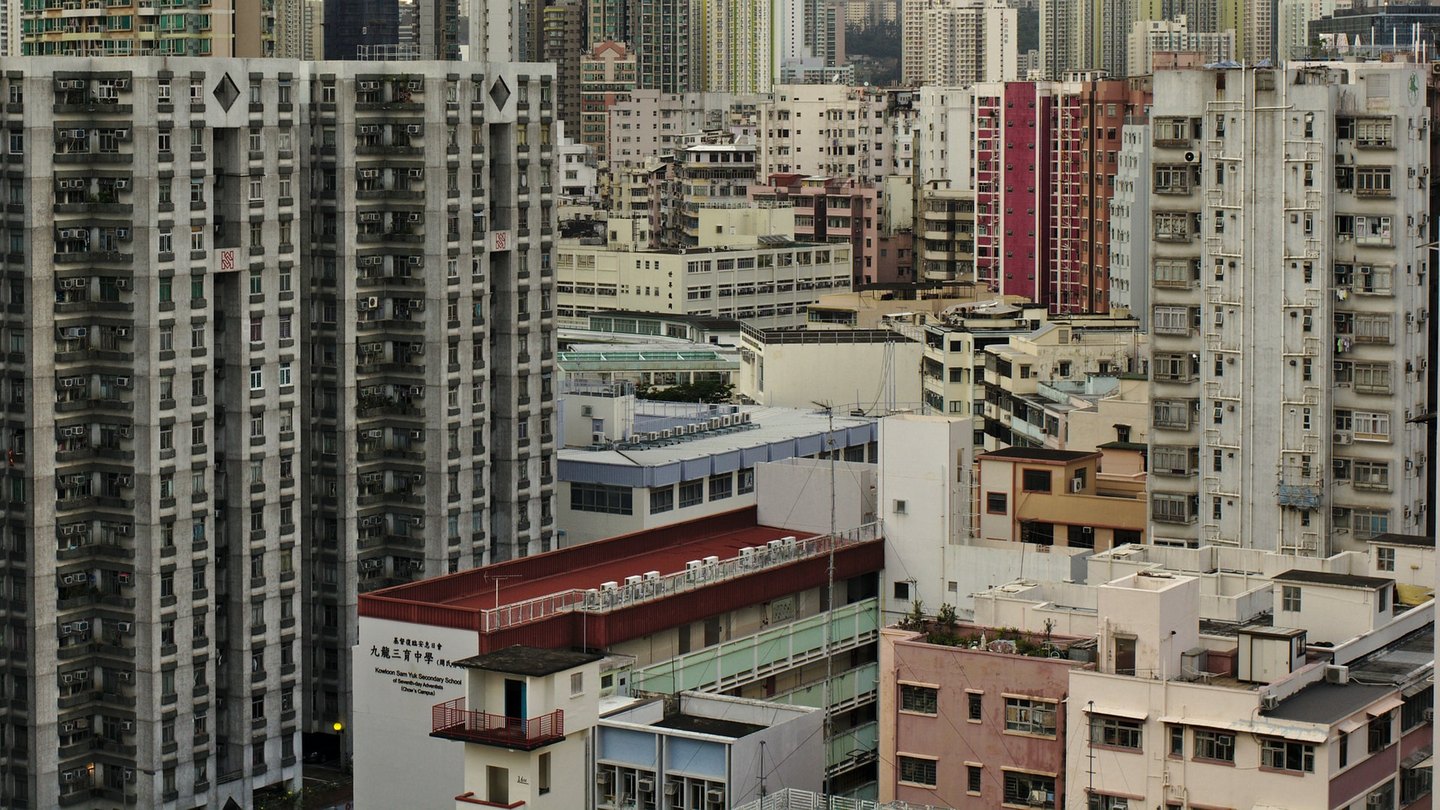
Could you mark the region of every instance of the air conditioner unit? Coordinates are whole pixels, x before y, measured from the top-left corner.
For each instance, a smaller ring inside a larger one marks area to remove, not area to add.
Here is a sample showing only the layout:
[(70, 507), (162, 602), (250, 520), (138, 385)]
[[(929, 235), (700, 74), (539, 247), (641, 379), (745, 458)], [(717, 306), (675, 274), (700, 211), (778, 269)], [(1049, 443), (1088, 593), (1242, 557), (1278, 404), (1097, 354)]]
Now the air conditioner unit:
[(674, 796), (678, 794), (682, 786), (682, 783), (674, 781), (669, 781), (665, 784), (664, 791), (666, 796)]
[(1332, 665), (1326, 665), (1324, 672), (1324, 678), (1327, 683), (1344, 685), (1349, 683), (1349, 670), (1348, 666)]
[(408, 176), (413, 179), (423, 179), (424, 175), (424, 170), (420, 168), (411, 168), (408, 172)]
[(125, 178), (115, 179), (114, 186), (115, 190), (125, 190), (129, 188), (130, 181)]
[(414, 224), (422, 223), (423, 217), (422, 213), (413, 212), (408, 214), (407, 218), (407, 222)]
[(379, 83), (376, 81), (364, 80), (357, 83), (359, 89), (363, 91), (373, 91), (379, 89)]
[(602, 432), (592, 432), (592, 443), (597, 445), (606, 443), (606, 435)]
[(1276, 709), (1280, 704), (1281, 700), (1276, 694), (1263, 694), (1261, 697), (1261, 704), (1262, 710), (1270, 711)]
[(407, 264), (412, 267), (421, 267), (424, 263), (424, 257), (422, 256), (415, 255), (407, 257)]
[(619, 586), (618, 582), (614, 581), (601, 582), (600, 589), (602, 593), (613, 593), (617, 591)]
[(133, 623), (126, 621), (116, 622), (116, 628), (118, 632), (126, 634), (133, 632)]
[(706, 791), (706, 801), (713, 804), (719, 804), (724, 801), (724, 790), (719, 788), (711, 788)]
[(1083, 491), (1085, 484), (1084, 480), (1078, 478), (1071, 480), (1071, 492), (1076, 493)]
[(704, 557), (703, 562), (707, 568), (719, 566), (719, 557), (714, 555)]
[(74, 628), (76, 632), (84, 632), (89, 631), (90, 625), (88, 620), (81, 620), (74, 623)]
[[(135, 779), (135, 769), (131, 768), (125, 768), (123, 771), (123, 780), (126, 782), (133, 782)], [(128, 727), (133, 730), (133, 721), (122, 721), (122, 730)]]
[(599, 589), (587, 589), (585, 595), (584, 604), (587, 609), (598, 609), (601, 605), (601, 597)]
[(117, 580), (120, 585), (129, 585), (132, 581), (132, 574), (129, 572), (119, 572), (117, 575)]
[(133, 682), (133, 673), (127, 670), (118, 672), (118, 681), (125, 683)]
[(691, 560), (686, 563), (686, 581), (691, 582), (699, 581), (704, 578), (703, 567), (703, 563), (699, 560)]
[(742, 567), (753, 567), (757, 561), (759, 549), (747, 546), (740, 549), (739, 557)]
[(367, 309), (375, 309), (379, 307), (379, 297), (372, 296), (365, 299), (365, 304)]
[(81, 670), (74, 673), (75, 681), (84, 683), (82, 682), (88, 681), (90, 674), (88, 670)]
[(637, 787), (640, 792), (645, 793), (652, 792), (655, 787), (655, 783), (653, 777), (647, 777), (642, 777), (637, 780)]
[(130, 386), (131, 378), (127, 376), (120, 376), (115, 378), (114, 383), (117, 387), (125, 388)]
[(423, 125), (417, 124), (411, 124), (406, 126), (406, 131), (408, 135), (417, 136), (423, 134)]
[(69, 684), (74, 683), (75, 679), (74, 675), (71, 673), (67, 673), (62, 675), (61, 679), (62, 683)]
[(423, 439), (424, 435), (424, 431), (420, 429), (416, 429), (410, 431), (410, 438), (418, 440)]
[(625, 577), (625, 582), (626, 586), (639, 586), (643, 580), (641, 576), (635, 575)]
[(1353, 434), (1348, 431), (1336, 431), (1333, 435), (1333, 444), (1340, 445), (1350, 445), (1353, 441)]
[(63, 636), (72, 634), (74, 631), (73, 625), (70, 623), (62, 623), (60, 627), (60, 634)]
[(116, 337), (122, 339), (128, 339), (131, 335), (131, 327), (125, 326), (117, 327), (115, 331)]

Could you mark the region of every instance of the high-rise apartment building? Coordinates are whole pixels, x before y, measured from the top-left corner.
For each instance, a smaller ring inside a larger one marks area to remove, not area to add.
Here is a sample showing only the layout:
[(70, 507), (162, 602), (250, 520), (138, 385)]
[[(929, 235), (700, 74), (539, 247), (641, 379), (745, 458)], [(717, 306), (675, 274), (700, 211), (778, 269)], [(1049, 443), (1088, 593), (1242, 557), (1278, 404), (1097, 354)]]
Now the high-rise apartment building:
[(555, 93), (560, 119), (564, 122), (567, 134), (572, 136), (580, 131), (581, 60), (586, 48), (584, 29), (586, 10), (582, 0), (552, 0), (542, 11), (542, 60), (556, 64), (556, 78)]
[(6, 768), (0, 803), (7, 807), (248, 804), (255, 788), (299, 784), (301, 558), (300, 331), (305, 316), (296, 299), (300, 270), (303, 114), (295, 105), (306, 87), (295, 63), (134, 59), (92, 75), (88, 59), (35, 59), (6, 61), (6, 192), (15, 207), (6, 218), (5, 480), (10, 618), (7, 647), (25, 652), (4, 664), (10, 707), (2, 723)]
[(356, 591), (545, 549), (549, 543), (550, 472), (541, 459), (550, 440), (550, 275), (540, 253), (551, 236), (549, 120), (554, 116), (549, 67), (493, 63), (457, 73), (454, 63), (313, 63), (283, 60), (133, 59), (99, 72), (88, 59), (36, 59), (4, 62), (4, 187), (13, 211), (4, 218), (4, 405), (8, 648), (26, 651), (3, 665), (9, 707), (0, 722), (5, 751), (0, 803), (7, 807), (251, 806), (259, 788), (298, 788), (302, 733), (346, 722)]
[(0, 12), (0, 56), (10, 56), (19, 55), (20, 50), (19, 43), (20, 21), (19, 13), (20, 9), (18, 4), (8, 2)]
[(423, 59), (458, 60), (461, 56), (461, 25), (460, 0), (417, 0), (416, 5), (417, 26), (416, 31), (416, 44), (419, 57)]
[(703, 44), (704, 36), (691, 12), (699, 6), (691, 0), (635, 0), (630, 6), (630, 38), (638, 57), (638, 88), (669, 93), (684, 93), (702, 89), (703, 54), (699, 50)]
[(1404, 63), (1351, 63), (1272, 69), (1163, 71), (1156, 75), (1151, 124), (1151, 231), (1150, 301), (1152, 405), (1151, 470), (1151, 502), (1154, 542), (1255, 547), (1318, 556), (1356, 547), (1379, 533), (1424, 533), (1428, 499), (1424, 487), (1435, 450), (1420, 419), (1428, 413), (1431, 262), (1431, 131), (1426, 100), (1427, 70)]
[(901, 83), (909, 86), (970, 84), (985, 81), (1003, 81), (1017, 79), (1017, 12), (1001, 0), (919, 0), (904, 5), (902, 27)]
[(12, 0), (7, 6), (19, 6), (20, 54), (35, 56), (232, 56), (235, 44), (233, 27), (236, 14), (236, 0), (183, 0), (160, 7), (147, 0), (114, 0), (97, 9), (73, 0), (22, 0)]
[(555, 105), (552, 68), (526, 63), (492, 64), (455, 77), (453, 62), (337, 66), (332, 92), (352, 103), (317, 110), (311, 124), (322, 136), (311, 152), (311, 236), (305, 262), (316, 269), (304, 289), (312, 319), (303, 368), (308, 389), (302, 416), (317, 447), (307, 455), (309, 556), (306, 601), (319, 636), (306, 655), (315, 730), (350, 714), (348, 649), (355, 643), (355, 594), (411, 579), (545, 551), (553, 547), (553, 275), (547, 259), (555, 220), (552, 180)]
[(587, 0), (586, 13), (587, 46), (607, 41), (622, 42), (631, 42), (630, 14), (631, 8), (627, 0)]
[(578, 132), (579, 143), (592, 149), (595, 159), (602, 162), (607, 160), (610, 123), (610, 109), (618, 102), (628, 100), (636, 85), (637, 58), (622, 42), (605, 41), (598, 43), (580, 62), (580, 126)]
[(392, 48), (399, 43), (399, 0), (324, 0), (324, 58), (332, 60), (350, 60), (368, 58), (372, 50), (383, 54), (387, 48)]

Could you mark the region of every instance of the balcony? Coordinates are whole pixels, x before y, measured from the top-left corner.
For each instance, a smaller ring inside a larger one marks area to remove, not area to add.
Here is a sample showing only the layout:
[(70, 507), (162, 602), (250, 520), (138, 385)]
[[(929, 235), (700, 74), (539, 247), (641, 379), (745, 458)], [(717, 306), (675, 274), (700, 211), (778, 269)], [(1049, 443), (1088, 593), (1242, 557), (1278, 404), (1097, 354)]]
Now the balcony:
[(466, 698), (458, 698), (432, 706), (432, 736), (441, 738), (529, 751), (565, 739), (563, 710), (556, 710), (551, 713), (528, 719), (512, 717), (465, 709)]

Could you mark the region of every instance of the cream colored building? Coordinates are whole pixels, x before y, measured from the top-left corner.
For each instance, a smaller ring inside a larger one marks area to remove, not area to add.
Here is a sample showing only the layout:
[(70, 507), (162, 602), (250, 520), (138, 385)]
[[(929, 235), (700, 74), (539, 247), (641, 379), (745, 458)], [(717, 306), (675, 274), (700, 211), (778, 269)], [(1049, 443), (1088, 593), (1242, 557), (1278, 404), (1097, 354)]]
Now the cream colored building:
[(771, 95), (757, 107), (758, 177), (763, 180), (773, 173), (792, 173), (855, 179), (880, 186), (888, 175), (900, 173), (886, 110), (888, 96), (872, 88), (827, 84), (777, 85)]
[(830, 292), (851, 289), (851, 247), (847, 244), (812, 244), (793, 241), (793, 211), (789, 209), (699, 209), (699, 247), (682, 250), (651, 250), (627, 243), (615, 246), (584, 245), (572, 240), (562, 241), (556, 250), (557, 310), (560, 317), (582, 317), (596, 311), (621, 310), (742, 319), (759, 328), (803, 326), (809, 305)]
[(802, 330), (781, 329), (763, 330), (743, 324), (740, 345), (741, 366), (735, 393), (750, 401), (767, 406), (811, 408), (817, 403), (828, 404), (840, 413), (880, 414), (917, 408), (920, 400), (920, 377), (914, 373), (922, 356), (921, 343), (888, 329)]
[(1429, 750), (1432, 660), (1428, 657), (1434, 634), (1433, 602), (1387, 619), (1381, 628), (1327, 648), (1308, 647), (1321, 626), (1285, 624), (1289, 614), (1276, 613), (1275, 624), (1235, 626), (1225, 631), (1200, 625), (1201, 581), (1194, 576), (1142, 571), (1096, 587), (1099, 622), (1093, 670), (1072, 672), (1067, 712), (1073, 732), (1067, 742), (1067, 772), (1086, 774), (1086, 789), (1067, 791), (1062, 806), (1071, 810), (1151, 806), (1344, 808), (1421, 806), (1430, 790), (1428, 772), (1417, 772)]
[(1017, 12), (1002, 0), (918, 0), (902, 4), (901, 84), (913, 87), (928, 84), (959, 85), (987, 81), (1008, 81), (1017, 79), (1017, 49), (1018, 45)]

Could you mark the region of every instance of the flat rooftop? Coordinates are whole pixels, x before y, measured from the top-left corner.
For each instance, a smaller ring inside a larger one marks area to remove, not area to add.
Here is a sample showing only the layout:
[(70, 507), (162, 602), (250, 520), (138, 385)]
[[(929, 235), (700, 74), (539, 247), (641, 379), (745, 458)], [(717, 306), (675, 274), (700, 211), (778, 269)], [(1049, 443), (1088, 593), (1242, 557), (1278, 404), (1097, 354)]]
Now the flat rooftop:
[(1419, 547), (1436, 548), (1436, 540), (1433, 536), (1391, 533), (1384, 533), (1371, 538), (1367, 542), (1374, 544), (1414, 546)]
[(1061, 462), (1065, 463), (1102, 455), (1093, 451), (1074, 451), (1043, 448), (1033, 448), (1011, 447), (981, 454), (979, 458), (995, 458)]
[(1340, 685), (1321, 682), (1307, 687), (1294, 695), (1282, 701), (1276, 709), (1262, 713), (1267, 717), (1308, 723), (1333, 724), (1358, 711), (1385, 696), (1394, 692), (1394, 686), (1368, 686), (1357, 684)]
[(461, 666), (488, 671), (537, 677), (547, 676), (602, 659), (605, 655), (558, 649), (547, 649), (516, 645), (496, 651), (460, 660), (455, 663)]
[(741, 738), (765, 729), (763, 725), (678, 713), (666, 717), (652, 725), (658, 727), (732, 738)]
[(1393, 579), (1320, 571), (1313, 571), (1297, 569), (1292, 569), (1272, 576), (1273, 580), (1279, 582), (1291, 582), (1317, 584), (1375, 590), (1394, 583)]
[(416, 603), (483, 610), (568, 591), (597, 588), (604, 582), (623, 582), (625, 578), (656, 570), (665, 575), (683, 572), (688, 561), (716, 555), (722, 559), (737, 557), (742, 547), (759, 545), (797, 533), (789, 529), (755, 525), (753, 507), (660, 529), (566, 548), (538, 555), (422, 581), (394, 586), (365, 595)]
[[(587, 480), (568, 465), (599, 465), (637, 468), (660, 467), (688, 460), (706, 459), (714, 456), (782, 444), (785, 451), (767, 452), (763, 461), (775, 460), (823, 452), (823, 438), (830, 428), (829, 418), (821, 411), (786, 408), (741, 406), (738, 412), (750, 414), (750, 426), (741, 430), (704, 431), (669, 443), (650, 443), (639, 448), (619, 450), (590, 450), (582, 448), (566, 448), (559, 452), (561, 481)], [(836, 448), (865, 444), (875, 439), (877, 428), (874, 419), (837, 414), (832, 422), (837, 436)], [(637, 414), (636, 430), (641, 430), (642, 415)], [(801, 440), (810, 439), (813, 449)]]

